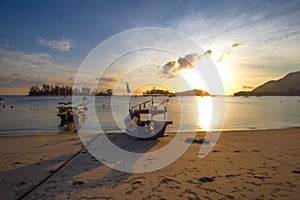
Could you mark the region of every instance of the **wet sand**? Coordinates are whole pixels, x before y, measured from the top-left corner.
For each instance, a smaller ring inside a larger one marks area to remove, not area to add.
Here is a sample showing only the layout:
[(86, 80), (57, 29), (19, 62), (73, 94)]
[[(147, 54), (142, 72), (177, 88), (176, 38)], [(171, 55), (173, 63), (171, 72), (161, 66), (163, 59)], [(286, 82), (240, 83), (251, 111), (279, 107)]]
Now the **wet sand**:
[[(1, 157), (0, 170), (0, 199), (144, 199), (274, 199), (300, 199), (300, 128), (293, 129), (253, 131), (233, 131), (223, 132), (212, 152), (202, 159), (198, 157), (200, 145), (205, 145), (194, 141), (187, 151), (176, 161), (167, 167), (153, 172), (136, 174), (117, 171), (102, 164), (89, 153), (83, 146), (77, 134), (63, 134), (16, 136), (0, 136), (0, 153)], [(115, 143), (121, 143), (132, 144), (139, 151), (153, 151), (167, 144), (172, 138), (172, 132), (170, 136), (151, 141), (134, 139), (124, 134), (116, 135), (110, 134), (109, 138)], [(196, 138), (199, 139), (204, 137), (204, 133), (199, 133)]]

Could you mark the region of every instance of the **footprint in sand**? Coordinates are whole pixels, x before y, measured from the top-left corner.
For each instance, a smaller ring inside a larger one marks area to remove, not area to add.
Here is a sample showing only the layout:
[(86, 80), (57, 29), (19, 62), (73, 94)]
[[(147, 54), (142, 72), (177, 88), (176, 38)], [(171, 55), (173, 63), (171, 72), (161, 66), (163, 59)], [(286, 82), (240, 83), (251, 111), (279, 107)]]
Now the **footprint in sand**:
[(237, 175), (231, 174), (228, 174), (224, 176), (227, 178), (234, 177), (238, 176)]
[(23, 181), (17, 184), (15, 185), (18, 187), (20, 187), (27, 184), (27, 183)]
[(211, 182), (213, 182), (215, 179), (215, 177), (203, 177), (198, 180), (202, 183)]
[(83, 185), (85, 183), (82, 181), (74, 181), (72, 184), (73, 186), (78, 185)]
[(254, 175), (254, 178), (261, 179), (262, 180), (266, 178), (265, 176), (259, 175)]
[(166, 185), (166, 187), (172, 190), (176, 189), (180, 189), (180, 187), (181, 183), (178, 181), (171, 178), (166, 177), (164, 178), (160, 181), (160, 184), (165, 185)]
[(175, 180), (170, 178), (165, 178), (161, 180), (161, 183), (169, 183), (174, 182), (179, 184), (181, 183)]
[(292, 173), (300, 174), (300, 171), (298, 170), (293, 170)]
[(143, 182), (145, 179), (145, 177), (139, 177), (135, 178), (127, 182), (131, 185), (131, 186), (130, 190), (125, 193), (127, 194), (131, 194), (137, 189), (140, 187), (145, 185), (145, 183)]
[(130, 185), (135, 186), (137, 186), (143, 183), (142, 181), (135, 181)]

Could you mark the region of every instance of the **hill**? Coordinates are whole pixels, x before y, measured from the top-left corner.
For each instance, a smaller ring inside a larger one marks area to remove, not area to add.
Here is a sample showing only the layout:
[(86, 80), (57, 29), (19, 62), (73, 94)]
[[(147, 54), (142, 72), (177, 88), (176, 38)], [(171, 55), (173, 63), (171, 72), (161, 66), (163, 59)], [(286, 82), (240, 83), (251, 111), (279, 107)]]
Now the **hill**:
[(210, 95), (207, 91), (195, 89), (193, 90), (189, 90), (181, 92), (178, 92), (174, 94), (177, 96), (210, 96)]
[(293, 72), (288, 74), (282, 78), (277, 80), (272, 80), (265, 83), (257, 87), (251, 91), (241, 91), (234, 94), (236, 96), (299, 96), (300, 94), (300, 71), (296, 71), (298, 72)]

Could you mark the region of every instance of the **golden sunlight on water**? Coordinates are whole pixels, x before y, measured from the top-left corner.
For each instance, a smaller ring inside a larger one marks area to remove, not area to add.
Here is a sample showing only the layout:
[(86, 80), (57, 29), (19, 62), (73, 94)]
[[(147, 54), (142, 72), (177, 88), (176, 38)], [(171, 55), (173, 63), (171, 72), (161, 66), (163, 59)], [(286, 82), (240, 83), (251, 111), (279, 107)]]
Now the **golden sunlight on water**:
[(211, 124), (212, 123), (213, 111), (212, 98), (210, 97), (197, 97), (198, 111), (198, 129), (200, 129), (206, 131), (210, 130)]

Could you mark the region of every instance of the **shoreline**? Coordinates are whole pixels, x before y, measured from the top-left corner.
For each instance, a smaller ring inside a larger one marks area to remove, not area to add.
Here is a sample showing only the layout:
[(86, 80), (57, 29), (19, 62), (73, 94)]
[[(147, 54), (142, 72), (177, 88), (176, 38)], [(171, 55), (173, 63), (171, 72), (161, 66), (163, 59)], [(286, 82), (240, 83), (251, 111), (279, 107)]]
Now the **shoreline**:
[[(291, 127), (284, 127), (269, 129), (271, 128), (259, 129), (235, 129), (217, 130), (213, 130), (207, 131), (203, 130), (187, 131), (179, 131), (181, 132), (174, 131), (170, 131), (166, 130), (166, 133), (172, 134), (181, 133), (192, 133), (190, 132), (202, 133), (215, 132), (220, 131), (221, 133), (234, 132), (243, 132), (262, 131), (274, 131), (287, 130), (300, 129), (300, 126), (295, 126)], [(13, 136), (27, 136), (42, 135), (46, 135), (65, 134), (79, 134), (75, 132), (67, 132), (61, 133), (53, 131), (34, 131), (32, 132), (28, 131), (24, 131), (27, 133), (14, 133), (13, 131), (10, 133), (1, 133), (0, 131), (0, 137)], [(125, 133), (124, 131), (120, 130), (115, 130), (109, 131), (105, 130), (104, 132), (107, 134), (112, 133), (121, 133), (119, 134)]]

